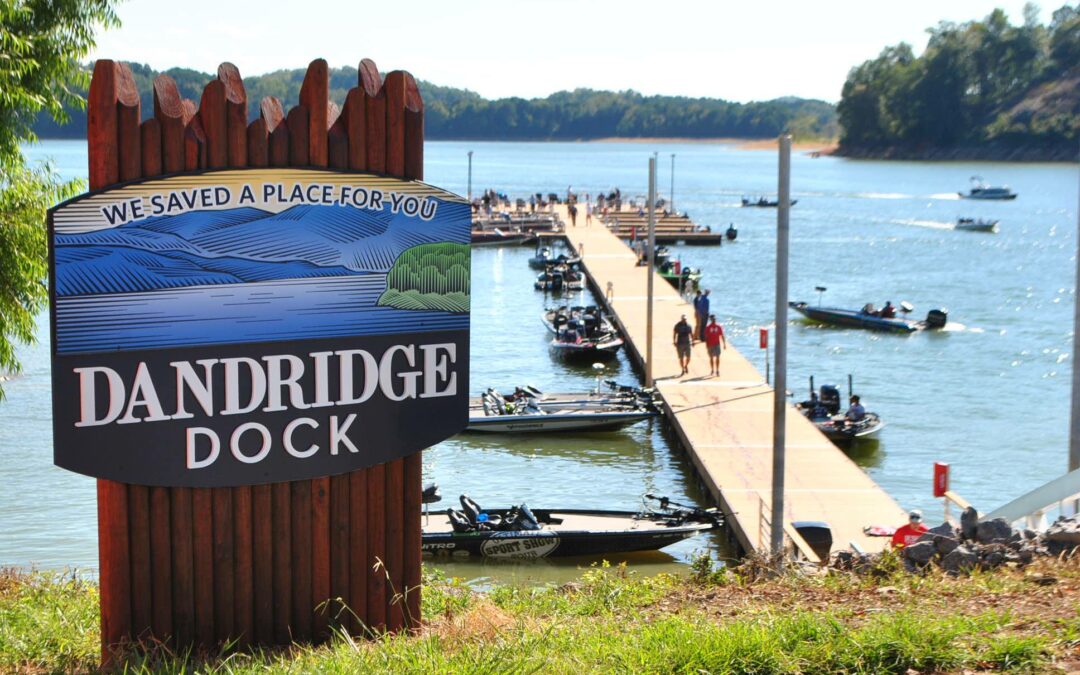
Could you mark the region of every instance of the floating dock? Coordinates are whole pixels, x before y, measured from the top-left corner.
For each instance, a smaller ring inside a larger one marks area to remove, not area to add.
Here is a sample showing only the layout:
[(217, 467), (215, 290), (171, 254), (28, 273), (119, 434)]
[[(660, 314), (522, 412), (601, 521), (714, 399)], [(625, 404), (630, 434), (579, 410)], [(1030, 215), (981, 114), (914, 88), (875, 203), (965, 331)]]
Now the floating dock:
[[(657, 274), (654, 281), (653, 378), (664, 399), (664, 410), (701, 480), (726, 515), (734, 539), (745, 552), (767, 549), (770, 537), (773, 391), (756, 369), (731, 346), (721, 355), (720, 377), (711, 377), (704, 343), (694, 344), (689, 374), (682, 377), (672, 340), (673, 327), (683, 313), (693, 322), (693, 307)], [(875, 525), (901, 525), (907, 516), (897, 503), (860, 468), (792, 407), (786, 416), (785, 530), (791, 533), (790, 522), (823, 520), (831, 527), (834, 551), (854, 543), (867, 552), (885, 549), (890, 539), (866, 536), (862, 528)], [(561, 234), (583, 256), (583, 265), (596, 296), (607, 307), (625, 337), (627, 353), (640, 366), (644, 365), (646, 334), (647, 267), (639, 267), (633, 251), (597, 217), (587, 226), (579, 210), (578, 226), (567, 226)], [(713, 296), (713, 309), (723, 313), (722, 298)], [(569, 224), (565, 205), (558, 205), (563, 222)]]

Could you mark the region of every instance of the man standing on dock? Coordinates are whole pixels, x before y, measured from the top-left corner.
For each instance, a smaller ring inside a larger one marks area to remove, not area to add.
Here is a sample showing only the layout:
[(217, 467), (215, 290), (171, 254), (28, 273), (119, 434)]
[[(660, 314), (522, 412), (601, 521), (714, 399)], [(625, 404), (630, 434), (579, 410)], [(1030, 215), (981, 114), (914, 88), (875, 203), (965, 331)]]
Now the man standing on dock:
[(693, 330), (687, 321), (686, 315), (682, 315), (680, 321), (675, 324), (673, 334), (673, 343), (676, 348), (677, 356), (679, 360), (682, 375), (688, 374), (688, 367), (690, 360), (693, 335)]
[(714, 375), (719, 376), (719, 369), (721, 350), (721, 343), (723, 343), (723, 349), (727, 349), (726, 338), (721, 325), (717, 323), (715, 313), (709, 316), (710, 321), (704, 330), (704, 340), (706, 344), (710, 362), (710, 375)]
[(706, 289), (703, 294), (700, 290), (696, 292), (693, 304), (695, 311), (695, 325), (694, 329), (695, 337), (699, 340), (705, 340), (705, 330), (709, 315), (710, 306), (709, 295), (710, 291)]

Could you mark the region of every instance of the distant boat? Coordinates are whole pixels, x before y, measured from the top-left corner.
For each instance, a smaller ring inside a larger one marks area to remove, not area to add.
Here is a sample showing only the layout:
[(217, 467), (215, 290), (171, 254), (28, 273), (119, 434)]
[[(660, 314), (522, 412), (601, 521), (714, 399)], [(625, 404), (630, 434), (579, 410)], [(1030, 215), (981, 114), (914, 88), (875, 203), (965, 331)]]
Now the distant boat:
[[(774, 208), (779, 206), (779, 200), (771, 200), (764, 196), (760, 196), (755, 200), (744, 197), (740, 200), (743, 207), (753, 207)], [(793, 198), (790, 203), (792, 206), (796, 204), (798, 200)]]
[(984, 232), (996, 232), (999, 220), (966, 218), (959, 218), (954, 229), (961, 230)]
[(738, 232), (734, 225), (730, 224), (725, 233), (726, 238), (730, 241), (734, 241), (737, 237)]
[(1016, 199), (1018, 195), (1010, 190), (1009, 186), (988, 186), (980, 176), (972, 176), (971, 180), (972, 186), (968, 193), (958, 193), (961, 198), (984, 200), (1011, 200)]
[(564, 254), (555, 255), (550, 247), (543, 247), (538, 249), (535, 255), (529, 259), (529, 266), (534, 269), (545, 269), (548, 265), (555, 264), (567, 264), (572, 265), (580, 262), (580, 257), (571, 257)]
[(585, 285), (584, 276), (574, 265), (558, 264), (549, 264), (545, 270), (538, 275), (533, 287), (537, 290), (554, 292), (583, 290)]

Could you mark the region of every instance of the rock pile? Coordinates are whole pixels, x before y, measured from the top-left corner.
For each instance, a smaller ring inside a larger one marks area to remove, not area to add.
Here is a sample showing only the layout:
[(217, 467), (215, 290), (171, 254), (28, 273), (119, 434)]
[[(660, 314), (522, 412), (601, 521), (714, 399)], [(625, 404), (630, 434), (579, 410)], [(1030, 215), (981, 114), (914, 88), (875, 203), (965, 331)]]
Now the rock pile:
[[(980, 520), (976, 511), (969, 507), (962, 515), (960, 528), (944, 523), (929, 530), (915, 543), (901, 550), (900, 557), (905, 569), (914, 573), (935, 566), (951, 574), (967, 573), (977, 569), (988, 570), (1007, 564), (1021, 567), (1031, 563), (1036, 556), (1046, 556), (1070, 553), (1080, 546), (1080, 516), (1060, 519), (1040, 535), (1030, 530), (1014, 530), (1005, 519)], [(877, 556), (841, 550), (834, 555), (831, 565), (838, 569), (866, 571), (876, 568)]]

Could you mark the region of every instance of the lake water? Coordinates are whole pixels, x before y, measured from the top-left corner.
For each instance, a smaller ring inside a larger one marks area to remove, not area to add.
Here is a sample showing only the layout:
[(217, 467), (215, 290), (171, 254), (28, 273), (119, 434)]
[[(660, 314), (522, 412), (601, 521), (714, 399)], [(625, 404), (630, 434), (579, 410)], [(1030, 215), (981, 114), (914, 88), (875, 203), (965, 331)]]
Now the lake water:
[[(933, 163), (854, 161), (794, 154), (790, 299), (816, 301), (815, 286), (826, 286), (825, 304), (849, 307), (909, 300), (921, 318), (930, 308), (945, 307), (961, 330), (900, 336), (791, 324), (789, 386), (801, 400), (808, 378), (845, 385), (849, 372), (867, 408), (888, 421), (879, 443), (859, 446), (854, 458), (905, 507), (922, 507), (933, 521), (942, 507), (931, 495), (931, 464), (939, 460), (952, 464), (953, 489), (986, 511), (1064, 472), (1067, 462), (1078, 191), (1078, 166), (1059, 164)], [(473, 150), (473, 193), (490, 187), (512, 195), (555, 192), (595, 193), (619, 187), (626, 198), (646, 192), (648, 156), (660, 152), (660, 192), (670, 192), (670, 153), (675, 153), (675, 204), (702, 225), (739, 228), (738, 241), (722, 247), (673, 247), (684, 263), (705, 269), (704, 286), (712, 289), (713, 306), (735, 347), (765, 369), (757, 332), (772, 323), (776, 211), (738, 208), (740, 196), (775, 193), (776, 151), (742, 150), (723, 144), (515, 143), (438, 142), (426, 145), (426, 181), (460, 194), (467, 190), (467, 151)], [(425, 478), (439, 483), (448, 502), (465, 491), (482, 504), (635, 508), (646, 491), (689, 500), (703, 499), (687, 463), (662, 422), (582, 437), (457, 437), (424, 453)], [(20, 350), (25, 373), (4, 384), (8, 399), (0, 404), (0, 564), (93, 568), (97, 561), (94, 481), (52, 467), (47, 322), (42, 317), (39, 344)], [(594, 382), (590, 371), (551, 360), (539, 316), (546, 299), (530, 287), (529, 248), (473, 251), (472, 388), (530, 383), (548, 391), (584, 389)], [(488, 565), (456, 562), (443, 565), (448, 572), (476, 580), (559, 580), (578, 573), (575, 565)], [(27, 151), (34, 159), (50, 155), (64, 177), (85, 177), (84, 143), (48, 142)], [(696, 550), (719, 543), (698, 538), (631, 562), (641, 571), (676, 569)], [(1013, 202), (970, 202), (956, 198), (975, 174), (994, 184), (1008, 184), (1021, 196)], [(951, 230), (960, 215), (1001, 220), (997, 235)], [(608, 375), (628, 382), (636, 376), (623, 356)]]

